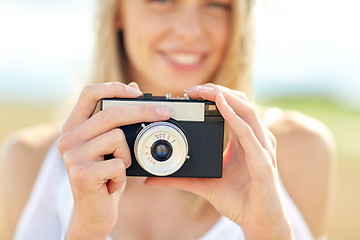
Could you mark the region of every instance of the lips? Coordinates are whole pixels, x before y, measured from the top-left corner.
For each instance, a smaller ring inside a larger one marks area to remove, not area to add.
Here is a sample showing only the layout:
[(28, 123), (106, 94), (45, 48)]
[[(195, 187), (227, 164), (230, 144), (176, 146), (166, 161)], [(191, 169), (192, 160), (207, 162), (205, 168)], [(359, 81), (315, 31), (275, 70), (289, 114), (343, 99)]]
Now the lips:
[(198, 64), (203, 60), (203, 54), (195, 53), (166, 53), (165, 56), (167, 59), (179, 65), (190, 66)]
[(158, 53), (164, 61), (176, 70), (181, 71), (196, 71), (202, 68), (207, 58), (207, 52), (203, 50), (195, 49), (197, 50), (191, 49), (167, 49), (165, 50), (163, 49), (158, 51)]

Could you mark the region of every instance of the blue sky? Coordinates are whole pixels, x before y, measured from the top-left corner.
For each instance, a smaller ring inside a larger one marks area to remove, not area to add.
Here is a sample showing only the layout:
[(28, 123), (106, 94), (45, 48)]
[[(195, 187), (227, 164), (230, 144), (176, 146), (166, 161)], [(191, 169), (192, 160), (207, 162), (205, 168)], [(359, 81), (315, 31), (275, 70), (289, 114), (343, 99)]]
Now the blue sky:
[[(360, 107), (360, 38), (360, 31), (358, 25), (360, 21), (360, 1), (356, 0), (258, 0), (256, 8), (256, 49), (254, 71), (255, 92), (257, 96), (266, 96), (290, 94), (321, 94), (333, 97)], [(48, 0), (0, 0), (0, 101), (53, 102), (58, 102), (68, 96), (70, 89), (81, 81), (88, 78), (91, 58), (91, 48), (93, 41), (91, 22), (93, 14), (93, 0), (66, 0), (62, 1)]]

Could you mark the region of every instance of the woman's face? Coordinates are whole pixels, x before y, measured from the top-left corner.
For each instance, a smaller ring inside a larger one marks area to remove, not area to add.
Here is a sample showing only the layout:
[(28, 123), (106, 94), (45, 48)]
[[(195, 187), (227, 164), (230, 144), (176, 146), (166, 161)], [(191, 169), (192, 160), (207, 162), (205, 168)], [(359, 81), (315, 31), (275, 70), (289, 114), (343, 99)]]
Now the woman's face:
[(151, 92), (155, 94), (173, 93), (177, 95), (182, 94), (184, 89), (210, 81), (220, 64), (226, 48), (230, 34), (231, 0), (123, 0), (117, 24), (118, 28), (123, 31), (125, 47), (130, 64), (131, 77), (130, 81), (137, 81), (142, 91)]

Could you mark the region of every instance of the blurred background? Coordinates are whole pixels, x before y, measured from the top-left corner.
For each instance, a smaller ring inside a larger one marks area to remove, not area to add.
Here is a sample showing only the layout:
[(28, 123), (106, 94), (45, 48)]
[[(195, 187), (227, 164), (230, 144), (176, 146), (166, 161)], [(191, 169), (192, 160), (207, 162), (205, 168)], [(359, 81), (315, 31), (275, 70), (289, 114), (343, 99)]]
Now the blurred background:
[[(337, 188), (336, 202), (328, 230), (328, 239), (360, 239), (360, 206), (360, 191), (358, 186), (360, 182), (360, 149), (359, 145), (360, 125), (360, 32), (358, 24), (360, 23), (360, 1), (354, 0), (256, 0), (256, 43), (254, 71), (254, 91), (257, 102), (266, 105), (299, 110), (324, 122), (333, 132), (338, 145)], [(12, 131), (36, 124), (53, 121), (58, 113), (57, 109), (88, 79), (91, 73), (90, 65), (92, 56), (94, 1), (84, 0), (0, 0), (0, 144)], [(0, 234), (6, 230), (0, 227)]]

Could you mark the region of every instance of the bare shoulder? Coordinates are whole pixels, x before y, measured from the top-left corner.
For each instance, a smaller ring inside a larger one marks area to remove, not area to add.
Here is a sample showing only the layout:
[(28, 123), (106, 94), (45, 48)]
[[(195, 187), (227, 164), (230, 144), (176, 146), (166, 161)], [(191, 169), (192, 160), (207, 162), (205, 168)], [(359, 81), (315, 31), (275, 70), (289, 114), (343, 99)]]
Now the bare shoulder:
[[(330, 131), (323, 123), (316, 119), (297, 111), (291, 110), (284, 110), (276, 109), (277, 112), (275, 121), (271, 124), (270, 129), (273, 133), (278, 135), (280, 137), (284, 137), (292, 139), (297, 141), (301, 141), (306, 140), (318, 144), (318, 147), (322, 147), (328, 150), (332, 151), (335, 145), (333, 137)], [(302, 148), (301, 145), (296, 145), (292, 147), (297, 147)]]
[(276, 119), (269, 127), (277, 139), (277, 147), (278, 169), (284, 185), (292, 199), (298, 207), (315, 237), (320, 237), (326, 233), (326, 228), (329, 215), (333, 202), (335, 174), (335, 145), (333, 136), (327, 127), (319, 121), (311, 117), (296, 111), (288, 111), (278, 110)]
[(52, 125), (40, 125), (21, 130), (14, 133), (7, 138), (2, 145), (1, 150), (1, 188), (2, 204), (5, 206), (4, 211), (5, 220), (8, 224), (7, 229), (9, 229), (10, 235), (14, 232), (15, 225), (29, 196), (44, 158), (50, 146), (58, 135), (58, 128), (56, 124)]
[(2, 146), (2, 166), (4, 167), (13, 166), (20, 169), (24, 168), (24, 164), (31, 164), (30, 166), (41, 164), (44, 157), (48, 149), (51, 144), (55, 139), (58, 134), (58, 129), (57, 125), (43, 124), (20, 130), (14, 133), (7, 138), (4, 142)]

